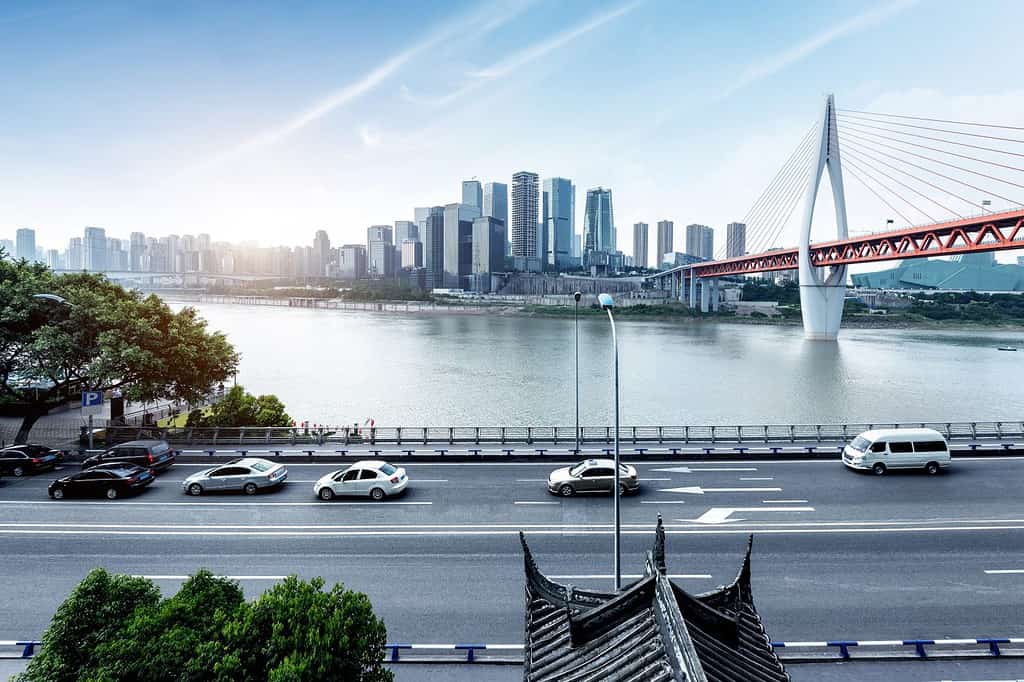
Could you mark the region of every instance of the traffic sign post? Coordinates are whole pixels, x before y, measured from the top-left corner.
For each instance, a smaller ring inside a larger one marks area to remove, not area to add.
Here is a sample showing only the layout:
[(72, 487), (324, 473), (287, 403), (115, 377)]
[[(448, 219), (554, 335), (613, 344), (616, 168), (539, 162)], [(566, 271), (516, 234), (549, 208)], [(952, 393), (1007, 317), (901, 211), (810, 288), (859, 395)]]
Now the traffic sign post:
[(102, 391), (82, 391), (81, 396), (81, 410), (83, 415), (88, 415), (88, 446), (90, 450), (94, 448), (93, 417), (94, 414), (102, 413), (104, 408)]

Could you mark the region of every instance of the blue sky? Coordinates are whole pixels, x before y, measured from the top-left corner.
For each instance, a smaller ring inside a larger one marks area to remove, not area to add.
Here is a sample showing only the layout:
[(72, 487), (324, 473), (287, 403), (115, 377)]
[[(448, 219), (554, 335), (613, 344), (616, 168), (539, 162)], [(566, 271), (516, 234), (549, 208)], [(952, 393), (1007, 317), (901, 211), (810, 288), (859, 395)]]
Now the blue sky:
[[(579, 230), (586, 187), (612, 187), (621, 247), (628, 252), (630, 227), (634, 221), (723, 224), (742, 218), (814, 120), (826, 93), (834, 92), (840, 106), (877, 111), (1024, 124), (1024, 87), (1018, 83), (1024, 51), (1018, 35), (1024, 3), (951, 1), (695, 3), (666, 0), (611, 2), (512, 0), (497, 2), (262, 3), (258, 2), (7, 2), (0, 10), (0, 236), (11, 236), (17, 227), (35, 227), (40, 244), (62, 247), (86, 225), (104, 225), (112, 235), (210, 232), (215, 239), (260, 241), (264, 245), (310, 243), (316, 229), (326, 229), (335, 243), (364, 241), (367, 225), (412, 218), (413, 207), (457, 202), (462, 178), (507, 181), (520, 169), (571, 178), (577, 186)], [(884, 228), (885, 207), (850, 186), (848, 200), (852, 229)], [(795, 242), (795, 226), (780, 241)]]

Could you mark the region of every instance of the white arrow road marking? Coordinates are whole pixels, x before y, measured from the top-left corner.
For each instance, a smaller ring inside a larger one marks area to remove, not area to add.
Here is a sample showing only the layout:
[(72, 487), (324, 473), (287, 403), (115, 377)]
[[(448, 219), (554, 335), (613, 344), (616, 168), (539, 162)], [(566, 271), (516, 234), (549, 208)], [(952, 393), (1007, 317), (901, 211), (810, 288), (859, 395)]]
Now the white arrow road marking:
[(725, 492), (781, 492), (783, 488), (775, 487), (759, 487), (737, 488), (703, 488), (699, 486), (691, 486), (687, 487), (683, 487), (664, 489), (658, 489), (659, 492), (685, 493), (702, 495), (706, 493)]
[(1020, 574), (1024, 574), (1024, 569), (992, 569), (983, 571), (987, 574), (992, 575)]
[(681, 473), (702, 472), (728, 472), (757, 471), (757, 469), (752, 467), (732, 468), (734, 467), (724, 468), (709, 468), (687, 467), (681, 467), (657, 468), (650, 471), (655, 472)]
[[(746, 508), (712, 508), (703, 514), (699, 518), (691, 520), (696, 523), (707, 524), (720, 524), (745, 520), (730, 518), (731, 514), (738, 512), (792, 512), (815, 511), (814, 507), (748, 507)], [(678, 519), (681, 521), (687, 521), (683, 519)]]

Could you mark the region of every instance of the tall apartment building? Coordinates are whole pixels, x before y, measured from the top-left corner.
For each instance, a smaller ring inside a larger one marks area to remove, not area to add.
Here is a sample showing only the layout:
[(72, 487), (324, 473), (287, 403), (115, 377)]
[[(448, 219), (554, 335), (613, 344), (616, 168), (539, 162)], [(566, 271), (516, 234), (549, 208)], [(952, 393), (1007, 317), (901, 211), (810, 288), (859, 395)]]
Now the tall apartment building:
[(639, 268), (648, 268), (648, 223), (639, 222), (634, 224), (633, 229), (633, 261), (635, 266)]
[(82, 238), (75, 237), (70, 239), (65, 257), (65, 266), (67, 270), (79, 271), (83, 269), (83, 242)]
[(331, 246), (329, 237), (325, 230), (318, 230), (315, 234), (313, 245), (313, 257), (314, 261), (311, 268), (311, 273), (318, 277), (326, 276), (328, 266), (331, 260)]
[(15, 248), (14, 256), (18, 259), (24, 259), (30, 261), (37, 261), (36, 246), (36, 238), (35, 231), (30, 228), (21, 228), (16, 231)]
[(746, 254), (746, 224), (735, 222), (727, 224), (727, 240), (726, 257), (730, 258), (742, 256)]
[(389, 278), (395, 275), (394, 258), (393, 227), (389, 225), (378, 225), (367, 228), (367, 274), (372, 278)]
[(146, 238), (143, 232), (133, 232), (130, 234), (129, 247), (129, 267), (132, 272), (141, 272), (146, 270), (145, 266), (146, 244)]
[(574, 227), (574, 201), (575, 189), (571, 181), (564, 178), (546, 178), (542, 184), (542, 226), (540, 246), (544, 264), (548, 267), (561, 270), (570, 267), (572, 260), (572, 243)]
[(657, 229), (656, 260), (654, 267), (660, 269), (666, 254), (674, 253), (674, 225), (673, 221), (667, 220), (662, 220), (657, 223)]
[(83, 250), (83, 259), (82, 268), (87, 271), (92, 272), (102, 272), (107, 270), (106, 258), (107, 248), (105, 229), (98, 227), (86, 227), (84, 231), (84, 236), (82, 244)]
[(587, 190), (584, 229), (584, 253), (594, 251), (609, 253), (615, 251), (614, 232), (614, 223), (611, 190), (600, 187)]
[(513, 175), (512, 192), (511, 223), (512, 242), (511, 255), (515, 258), (538, 260), (539, 256), (537, 246), (538, 224), (538, 174), (521, 170)]
[(423, 227), (421, 234), (424, 246), (423, 252), (424, 264), (426, 271), (426, 289), (444, 288), (444, 214), (445, 210), (443, 206), (436, 206), (430, 208), (423, 220)]
[(480, 210), (474, 206), (458, 203), (444, 206), (444, 228), (443, 287), (453, 289), (468, 288), (468, 283), (465, 278), (472, 273), (473, 219), (480, 217)]
[(706, 260), (713, 260), (713, 229), (707, 226), (698, 224), (691, 224), (686, 227), (686, 247), (685, 252), (690, 255)]

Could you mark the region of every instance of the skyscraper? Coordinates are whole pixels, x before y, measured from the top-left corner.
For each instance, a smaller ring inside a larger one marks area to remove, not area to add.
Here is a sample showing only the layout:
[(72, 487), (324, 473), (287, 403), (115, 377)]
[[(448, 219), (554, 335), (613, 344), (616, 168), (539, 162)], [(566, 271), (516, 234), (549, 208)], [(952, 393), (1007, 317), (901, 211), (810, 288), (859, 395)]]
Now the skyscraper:
[(146, 252), (146, 239), (144, 233), (138, 232), (132, 232), (130, 235), (129, 260), (129, 267), (132, 272), (140, 272), (144, 271), (144, 260)]
[(483, 207), (482, 187), (480, 182), (476, 180), (468, 180), (462, 182), (462, 204), (477, 208), (478, 215), (482, 215)]
[(538, 209), (538, 174), (521, 170), (513, 175), (511, 219), (512, 245), (512, 254), (513, 258), (532, 259), (538, 259), (537, 243)]
[(423, 264), (423, 243), (417, 240), (407, 239), (402, 241), (400, 246), (401, 252), (401, 268), (420, 268)]
[(455, 289), (468, 288), (466, 278), (472, 271), (473, 220), (481, 215), (477, 207), (459, 203), (444, 206), (444, 230), (443, 287)]
[(490, 182), (483, 186), (483, 200), (482, 215), (496, 218), (502, 222), (506, 240), (505, 255), (510, 255), (508, 208), (508, 189), (506, 183)]
[(36, 248), (35, 231), (30, 228), (21, 228), (16, 231), (16, 237), (15, 258), (31, 261), (37, 260), (36, 255)]
[(394, 263), (394, 257), (393, 228), (389, 225), (376, 225), (367, 229), (367, 273), (372, 278), (389, 278), (395, 274)]
[(366, 277), (367, 263), (367, 254), (366, 247), (360, 244), (348, 244), (342, 246), (339, 250), (339, 272), (341, 278), (354, 280)]
[(317, 230), (313, 243), (314, 272), (310, 273), (318, 277), (326, 276), (328, 263), (330, 262), (331, 251), (330, 240), (325, 230)]
[(542, 250), (543, 260), (546, 266), (558, 269), (569, 268), (572, 257), (572, 242), (574, 227), (574, 187), (569, 179), (557, 177), (545, 179), (542, 184)]
[[(475, 275), (486, 275), (503, 270), (504, 260), (504, 227), (499, 219), (489, 216), (475, 218), (472, 225), (472, 257), (471, 272)], [(489, 281), (487, 287), (473, 287), (481, 289), (490, 290)]]
[(82, 268), (87, 271), (92, 272), (103, 272), (107, 270), (106, 256), (107, 250), (107, 242), (104, 228), (97, 227), (86, 227), (84, 231), (83, 248), (83, 259)]
[(711, 260), (713, 257), (713, 229), (707, 226), (698, 224), (689, 224), (686, 229), (686, 253), (704, 260)]
[(727, 242), (726, 257), (731, 258), (745, 255), (746, 251), (746, 224), (735, 222), (727, 224)]
[(654, 267), (660, 269), (664, 260), (665, 254), (674, 253), (674, 225), (673, 221), (667, 220), (662, 220), (657, 223), (657, 234), (656, 257)]
[(634, 265), (639, 268), (646, 268), (648, 265), (648, 223), (639, 222), (634, 224), (633, 229), (633, 251)]
[(424, 245), (424, 266), (426, 270), (426, 287), (430, 289), (444, 287), (444, 207), (436, 206), (430, 208), (424, 219), (424, 228), (421, 233)]
[(70, 238), (65, 261), (65, 266), (67, 270), (78, 271), (83, 269), (83, 243), (82, 238)]
[[(395, 242), (396, 246), (400, 246), (406, 241), (420, 241), (420, 234), (418, 221), (396, 220), (394, 224), (395, 232)], [(416, 209), (418, 211), (425, 209)]]
[(607, 253), (614, 251), (612, 194), (610, 189), (598, 187), (587, 191), (584, 227), (584, 252), (597, 251)]

